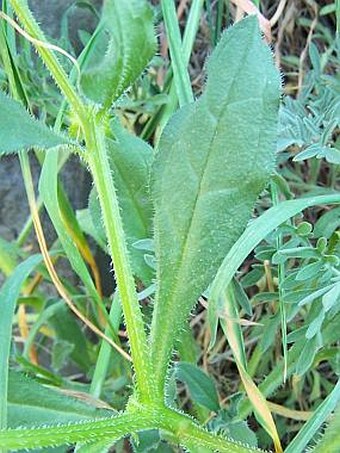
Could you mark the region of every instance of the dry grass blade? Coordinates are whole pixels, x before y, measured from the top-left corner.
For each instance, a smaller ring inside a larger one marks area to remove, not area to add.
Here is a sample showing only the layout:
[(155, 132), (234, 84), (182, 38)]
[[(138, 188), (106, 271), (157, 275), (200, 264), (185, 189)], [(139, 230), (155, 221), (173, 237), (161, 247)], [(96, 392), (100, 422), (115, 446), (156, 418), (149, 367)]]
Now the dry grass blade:
[(76, 59), (66, 51), (58, 46), (36, 39), (19, 26), (14, 20), (2, 11), (0, 11), (0, 16), (7, 22), (20, 34), (26, 39), (33, 44), (37, 46), (52, 50), (58, 52), (68, 58), (73, 64), (76, 68), (80, 78), (80, 68), (78, 63)]
[[(251, 0), (232, 0), (232, 4), (233, 3), (237, 6), (238, 10), (244, 12), (248, 14), (256, 14), (258, 18), (261, 30), (262, 30), (265, 36), (268, 43), (272, 42), (271, 28), (271, 24), (269, 20), (263, 16), (259, 10), (254, 4)], [(242, 18), (241, 16), (240, 19)]]
[(51, 258), (49, 254), (38, 212), (37, 205), (32, 195), (29, 199), (29, 203), (35, 230), (40, 249), (44, 259), (45, 264), (52, 281), (60, 295), (74, 314), (95, 333), (106, 341), (126, 359), (131, 362), (132, 360), (129, 354), (125, 351), (111, 339), (108, 337), (90, 321), (83, 315), (73, 303), (67, 291), (60, 280), (54, 266)]
[[(255, 384), (247, 371), (247, 366), (244, 348), (243, 336), (240, 327), (240, 323), (238, 319), (238, 311), (236, 305), (235, 296), (231, 288), (228, 288), (224, 296), (224, 316), (221, 320), (221, 326), (231, 349), (244, 387), (248, 397), (251, 402), (255, 414), (258, 421), (271, 437), (273, 441), (276, 453), (282, 453), (283, 451), (278, 433), (271, 413), (267, 401)], [(237, 318), (238, 322), (233, 321)]]

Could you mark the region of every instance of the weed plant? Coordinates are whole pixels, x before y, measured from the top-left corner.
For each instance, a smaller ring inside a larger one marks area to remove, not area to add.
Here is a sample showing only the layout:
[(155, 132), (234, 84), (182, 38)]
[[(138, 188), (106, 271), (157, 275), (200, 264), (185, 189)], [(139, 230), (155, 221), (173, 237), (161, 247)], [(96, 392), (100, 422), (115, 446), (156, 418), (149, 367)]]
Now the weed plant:
[[(98, 26), (92, 35), (81, 32), (84, 48), (76, 60), (66, 34), (59, 44), (47, 40), (24, 0), (2, 1), (0, 40), (1, 71), (0, 76), (0, 156), (15, 153), (19, 158), (31, 215), (15, 244), (0, 240), (0, 268), (7, 278), (0, 292), (0, 447), (2, 452), (23, 450), (66, 451), (69, 446), (82, 453), (116, 451), (174, 451), (243, 453), (268, 449), (297, 453), (310, 448), (317, 453), (336, 452), (340, 444), (337, 416), (332, 417), (340, 397), (338, 335), (340, 287), (340, 216), (338, 184), (340, 153), (338, 133), (340, 113), (339, 80), (326, 71), (329, 61), (336, 68), (338, 45), (330, 41), (326, 60), (313, 42), (308, 48), (313, 69), (306, 75), (297, 98), (282, 97), (281, 77), (270, 48), (261, 35), (258, 18), (252, 14), (221, 32), (224, 2), (218, 1), (215, 28), (210, 1), (206, 4), (213, 50), (205, 65), (206, 81), (202, 95), (195, 100), (187, 68), (203, 8), (203, 1), (192, 0), (182, 40), (174, 2), (163, 0), (154, 8), (145, 0), (105, 0)], [(93, 184), (87, 208), (75, 213), (58, 176), (71, 153), (91, 172)], [(162, 64), (157, 52), (156, 22), (163, 18), (172, 64), (159, 86), (154, 73)], [(93, 252), (94, 244), (110, 256), (116, 287), (113, 295), (103, 296), (101, 277)], [(44, 205), (57, 234), (57, 240), (48, 247), (38, 213)], [(29, 152), (34, 153), (41, 166), (38, 197), (32, 181)], [(79, 281), (77, 285), (59, 275), (60, 261), (66, 258)], [(33, 225), (41, 253), (31, 255), (23, 248)], [(56, 293), (48, 296), (42, 282), (52, 282)], [(305, 220), (300, 214), (310, 207)], [(39, 55), (32, 58), (31, 45)], [(324, 423), (330, 423), (323, 437)], [(275, 404), (267, 399), (275, 395)]]

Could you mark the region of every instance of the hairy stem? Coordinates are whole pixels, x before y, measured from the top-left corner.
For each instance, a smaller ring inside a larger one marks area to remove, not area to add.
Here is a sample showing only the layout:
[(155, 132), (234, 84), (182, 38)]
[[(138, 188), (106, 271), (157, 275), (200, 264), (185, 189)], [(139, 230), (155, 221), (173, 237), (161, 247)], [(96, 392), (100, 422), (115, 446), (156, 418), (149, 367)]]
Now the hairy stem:
[(135, 370), (138, 395), (141, 401), (152, 401), (153, 392), (153, 385), (151, 365), (147, 347), (147, 340), (141, 311), (138, 300), (128, 255), (116, 192), (109, 164), (105, 139), (104, 127), (92, 115), (84, 129), (87, 146), (86, 158), (90, 167), (99, 198), (110, 251), (113, 261), (116, 278), (129, 338), (131, 353)]
[[(67, 75), (56, 57), (48, 46), (48, 44), (43, 33), (32, 14), (29, 8), (26, 0), (10, 0), (14, 11), (27, 33), (34, 39), (33, 43), (47, 67), (72, 107), (79, 117), (79, 118), (83, 118), (86, 111), (76, 91), (70, 82)], [(42, 43), (39, 46), (38, 42)]]
[(197, 452), (203, 449), (210, 451), (217, 451), (221, 453), (244, 453), (259, 452), (260, 450), (254, 449), (209, 432), (200, 427), (188, 417), (168, 408), (146, 405), (137, 407), (115, 417), (57, 426), (48, 426), (36, 428), (0, 431), (0, 445), (11, 450), (41, 448), (53, 446), (68, 445), (78, 442), (86, 442), (107, 441), (112, 443), (125, 436), (149, 429), (160, 429), (174, 443), (179, 444), (189, 449), (193, 452)]
[(135, 286), (129, 261), (118, 203), (106, 152), (104, 128), (99, 120), (94, 119), (94, 111), (89, 113), (88, 107), (83, 104), (78, 94), (69, 81), (67, 75), (47, 44), (40, 28), (30, 11), (26, 0), (11, 0), (14, 11), (30, 36), (34, 39), (33, 43), (36, 47), (41, 57), (72, 107), (77, 114), (82, 125), (87, 147), (86, 155), (88, 160), (99, 196), (109, 245), (114, 265), (118, 288), (121, 296), (123, 311), (130, 341), (131, 353), (134, 363), (138, 393), (142, 401), (151, 400), (152, 392), (150, 383), (152, 375), (150, 361), (148, 357), (146, 336), (141, 312), (135, 290)]

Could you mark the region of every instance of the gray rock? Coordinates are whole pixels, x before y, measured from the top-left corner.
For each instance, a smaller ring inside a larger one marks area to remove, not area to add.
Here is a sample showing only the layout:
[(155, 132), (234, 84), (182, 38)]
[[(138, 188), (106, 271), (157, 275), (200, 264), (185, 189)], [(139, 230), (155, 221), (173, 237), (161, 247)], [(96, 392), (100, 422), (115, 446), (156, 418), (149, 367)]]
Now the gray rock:
[[(29, 214), (25, 192), (18, 160), (16, 156), (10, 156), (0, 160), (0, 235), (8, 240), (15, 239), (20, 232)], [(39, 0), (30, 0), (29, 4), (35, 16), (48, 36), (58, 39), (61, 34), (61, 22), (67, 18), (68, 28), (72, 41), (79, 49), (80, 45), (78, 30), (82, 29), (90, 32), (94, 29), (97, 20), (94, 14), (87, 8), (77, 7), (75, 0), (57, 0), (53, 1)], [(86, 206), (90, 182), (90, 178), (86, 171), (75, 158), (68, 162), (61, 173), (74, 208), (82, 208)], [(31, 158), (32, 170), (37, 183), (39, 171), (39, 164)], [(91, 3), (100, 8), (101, 0), (96, 0)], [(52, 239), (51, 227), (48, 234)]]
[[(78, 32), (80, 30), (93, 31), (96, 25), (97, 19), (94, 13), (87, 7), (82, 6), (82, 3), (74, 0), (56, 0), (52, 1), (40, 0), (29, 0), (29, 4), (37, 20), (47, 35), (57, 39), (61, 36), (62, 24), (66, 27), (72, 44), (78, 52), (80, 48), (80, 42)], [(99, 9), (102, 2), (102, 0), (92, 0), (90, 3), (94, 8)]]

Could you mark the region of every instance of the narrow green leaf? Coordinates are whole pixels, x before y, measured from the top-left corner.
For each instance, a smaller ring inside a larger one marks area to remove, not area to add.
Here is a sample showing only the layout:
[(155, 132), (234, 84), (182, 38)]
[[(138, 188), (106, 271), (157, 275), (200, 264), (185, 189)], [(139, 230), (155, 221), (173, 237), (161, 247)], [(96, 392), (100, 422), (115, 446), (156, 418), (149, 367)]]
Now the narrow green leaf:
[[(316, 410), (308, 421), (285, 450), (285, 453), (301, 453), (305, 451), (305, 448), (335, 408), (340, 400), (340, 381), (338, 381), (332, 391), (320, 406)], [(315, 449), (315, 453), (335, 453), (336, 450), (321, 449), (322, 442), (319, 447)], [(328, 445), (332, 445), (331, 441)], [(335, 446), (339, 447), (339, 444)]]
[(296, 365), (296, 374), (301, 376), (309, 370), (313, 362), (315, 356), (317, 352), (320, 348), (320, 339), (316, 334), (314, 337), (305, 342), (300, 356), (298, 361)]
[(250, 217), (255, 202), (274, 168), (276, 127), (279, 98), (279, 75), (274, 65), (270, 51), (262, 41), (256, 17), (249, 17), (226, 32), (210, 58), (207, 66), (208, 78), (205, 93), (198, 101), (183, 108), (170, 120), (161, 138), (153, 173), (153, 193), (155, 204), (155, 240), (160, 284), (157, 292), (152, 327), (152, 356), (160, 386), (164, 384), (165, 373), (175, 338), (198, 297), (208, 286), (227, 252), (243, 231)]
[(179, 362), (176, 366), (176, 378), (180, 381), (188, 386), (189, 393), (194, 401), (206, 407), (212, 411), (217, 412), (220, 407), (216, 388), (210, 377), (205, 374), (202, 370), (195, 365), (188, 362)]
[(71, 143), (68, 138), (54, 132), (42, 123), (34, 119), (19, 102), (13, 100), (0, 90), (0, 156), (4, 154), (11, 153), (33, 147), (45, 149)]
[(33, 255), (17, 267), (11, 276), (7, 279), (2, 288), (0, 294), (1, 307), (0, 326), (0, 429), (7, 427), (7, 402), (8, 380), (8, 371), (10, 347), (12, 335), (12, 321), (16, 302), (19, 296), (21, 287), (29, 275), (42, 260), (42, 255)]
[(115, 0), (106, 0), (104, 3), (101, 22), (99, 26), (101, 30), (98, 37), (96, 58), (92, 58), (86, 66), (81, 79), (81, 85), (84, 92), (91, 99), (109, 106), (115, 100), (138, 78), (156, 51), (156, 40), (154, 30), (152, 9), (146, 0), (131, 0), (127, 1)]
[[(91, 297), (91, 302), (99, 306), (104, 316), (108, 319), (107, 313), (103, 303), (96, 289), (90, 273), (74, 241), (67, 228), (63, 219), (63, 208), (61, 204), (62, 200), (58, 195), (58, 152), (54, 153), (48, 153), (45, 158), (39, 183), (39, 189), (41, 197), (44, 203), (49, 215), (58, 234), (58, 237), (69, 260), (72, 267), (83, 283)], [(98, 309), (94, 306), (94, 313), (98, 313)]]
[(321, 440), (315, 447), (313, 450), (314, 453), (335, 452), (338, 447), (339, 449), (340, 441), (340, 407), (338, 404), (338, 407), (330, 421)]
[(168, 39), (171, 58), (171, 63), (173, 71), (173, 75), (179, 103), (181, 107), (188, 103), (193, 102), (194, 98), (187, 66), (185, 55), (184, 55), (179, 25), (176, 12), (176, 7), (173, 0), (162, 0), (161, 4), (164, 22), (166, 29)]

